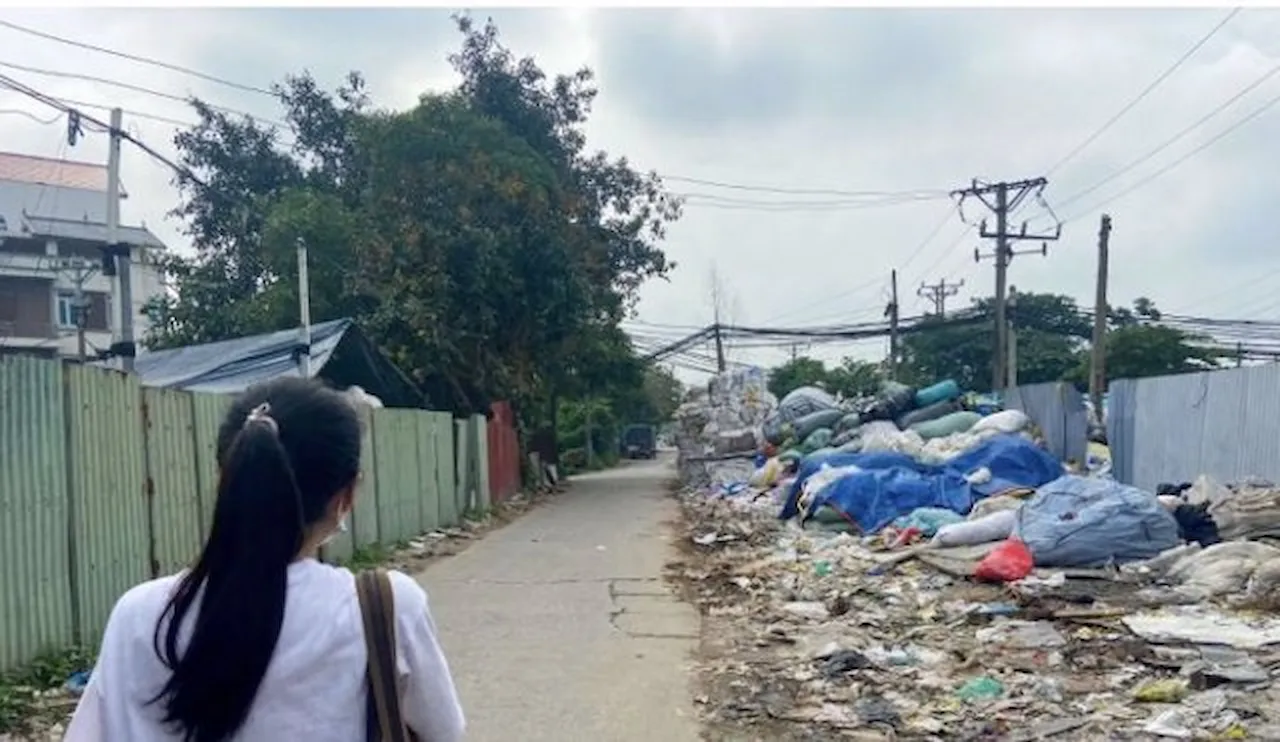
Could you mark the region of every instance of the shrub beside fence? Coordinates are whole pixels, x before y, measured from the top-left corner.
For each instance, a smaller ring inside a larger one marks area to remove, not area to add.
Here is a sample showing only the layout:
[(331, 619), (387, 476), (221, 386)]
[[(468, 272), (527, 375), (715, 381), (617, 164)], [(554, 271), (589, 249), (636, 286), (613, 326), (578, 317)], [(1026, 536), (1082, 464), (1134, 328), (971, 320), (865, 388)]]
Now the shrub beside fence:
[[(0, 672), (25, 663), (42, 652), (75, 644), (96, 645), (115, 599), (136, 583), (183, 568), (196, 556), (210, 521), (217, 475), (215, 456), (217, 428), (230, 400), (225, 396), (141, 387), (136, 377), (109, 370), (16, 356), (0, 358)], [(483, 415), (456, 423), (448, 412), (384, 409), (364, 412), (363, 470), (349, 529), (325, 548), (329, 561), (349, 559), (357, 549), (399, 543), (434, 528), (455, 526), (467, 511), (486, 506), (490, 500), (489, 430)]]

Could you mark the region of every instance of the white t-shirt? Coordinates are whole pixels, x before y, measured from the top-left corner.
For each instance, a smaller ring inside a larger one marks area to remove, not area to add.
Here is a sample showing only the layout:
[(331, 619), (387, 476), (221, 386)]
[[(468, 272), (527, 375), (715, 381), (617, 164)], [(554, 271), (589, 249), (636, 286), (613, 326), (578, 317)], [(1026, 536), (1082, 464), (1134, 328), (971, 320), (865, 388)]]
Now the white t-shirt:
[[(286, 607), (278, 642), (245, 724), (234, 738), (237, 742), (360, 742), (366, 736), (366, 654), (361, 613), (352, 572), (305, 559), (289, 567)], [(161, 724), (161, 706), (148, 704), (168, 679), (168, 671), (155, 653), (153, 640), (156, 623), (177, 586), (179, 574), (138, 585), (119, 599), (108, 621), (97, 664), (64, 739), (68, 742), (180, 742), (180, 738)], [(403, 712), (407, 725), (426, 742), (454, 742), (462, 737), (466, 722), (430, 615), (425, 591), (407, 575), (391, 572), (396, 611), (397, 663), (403, 686)], [(184, 621), (186, 632), (195, 616), (198, 601)]]

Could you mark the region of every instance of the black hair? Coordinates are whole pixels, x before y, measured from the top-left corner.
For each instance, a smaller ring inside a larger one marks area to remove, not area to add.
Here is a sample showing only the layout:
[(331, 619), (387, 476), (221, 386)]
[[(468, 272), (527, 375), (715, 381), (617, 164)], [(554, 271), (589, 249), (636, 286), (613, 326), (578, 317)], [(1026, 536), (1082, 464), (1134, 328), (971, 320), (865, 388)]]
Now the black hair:
[[(164, 719), (185, 742), (225, 742), (243, 726), (273, 654), (284, 618), (288, 567), (300, 554), (310, 527), (324, 517), (334, 497), (357, 480), (360, 465), (361, 427), (355, 407), (343, 395), (314, 381), (290, 377), (252, 387), (233, 403), (218, 432), (217, 454), (220, 476), (211, 527), (201, 554), (191, 570), (184, 575), (155, 628), (154, 649), (172, 673), (153, 703), (162, 704)], [(198, 597), (200, 602), (186, 645), (179, 653), (179, 632)]]

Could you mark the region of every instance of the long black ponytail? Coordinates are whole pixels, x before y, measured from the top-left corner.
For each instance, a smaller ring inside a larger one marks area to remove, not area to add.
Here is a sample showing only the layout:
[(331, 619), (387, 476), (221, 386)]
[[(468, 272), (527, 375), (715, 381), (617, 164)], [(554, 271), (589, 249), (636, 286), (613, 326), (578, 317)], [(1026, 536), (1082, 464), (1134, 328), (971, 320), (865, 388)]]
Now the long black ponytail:
[[(196, 564), (185, 574), (155, 628), (155, 651), (172, 673), (154, 701), (163, 705), (164, 718), (186, 742), (225, 742), (243, 726), (272, 657), (284, 618), (289, 565), (297, 559), (313, 527), (325, 517), (335, 496), (354, 484), (359, 472), (360, 430), (355, 408), (340, 394), (308, 379), (285, 379), (249, 389), (231, 408), (218, 433), (219, 486), (209, 536)], [(185, 619), (199, 600), (199, 609), (188, 629)], [(184, 647), (179, 645), (185, 629), (190, 633)]]

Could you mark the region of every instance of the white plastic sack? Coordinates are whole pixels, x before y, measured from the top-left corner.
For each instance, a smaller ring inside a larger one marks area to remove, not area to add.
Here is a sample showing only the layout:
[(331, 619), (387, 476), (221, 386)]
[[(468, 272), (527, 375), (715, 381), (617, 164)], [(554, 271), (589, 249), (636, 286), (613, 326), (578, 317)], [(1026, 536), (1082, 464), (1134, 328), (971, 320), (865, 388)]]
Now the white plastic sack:
[(1002, 541), (1008, 538), (1012, 532), (1017, 519), (1016, 511), (1004, 510), (992, 513), (980, 519), (945, 525), (940, 528), (930, 543), (943, 547), (966, 546)]
[(992, 432), (997, 433), (1011, 434), (1023, 431), (1031, 424), (1031, 420), (1024, 412), (1014, 409), (1010, 409), (988, 415), (979, 420), (968, 432), (975, 434), (980, 434)]

